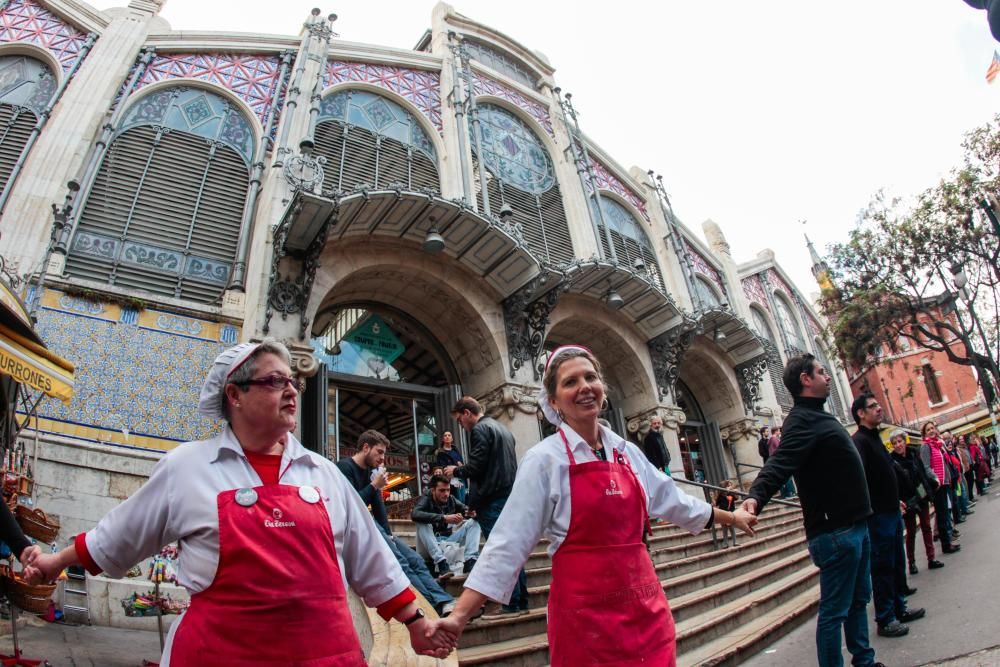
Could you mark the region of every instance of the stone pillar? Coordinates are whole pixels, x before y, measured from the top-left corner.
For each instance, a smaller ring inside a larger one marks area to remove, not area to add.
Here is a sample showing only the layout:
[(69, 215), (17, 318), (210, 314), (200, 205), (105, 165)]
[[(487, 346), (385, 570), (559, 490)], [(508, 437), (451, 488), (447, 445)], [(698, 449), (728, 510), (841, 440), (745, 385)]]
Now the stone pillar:
[(526, 451), (541, 440), (537, 401), (538, 387), (527, 384), (507, 383), (494, 389), (478, 399), (483, 407), (485, 415), (495, 419), (509, 428), (515, 437), (517, 457), (521, 460)]
[(649, 430), (651, 420), (653, 416), (659, 416), (663, 423), (662, 433), (670, 458), (670, 467), (671, 476), (686, 479), (679, 442), (678, 429), (686, 422), (686, 417), (683, 411), (672, 404), (663, 403), (641, 413), (628, 420), (627, 430), (634, 435), (640, 443)]
[(46, 251), (53, 222), (52, 205), (63, 202), (68, 181), (79, 177), (92, 144), (147, 36), (150, 22), (163, 2), (135, 0), (127, 8), (115, 13), (62, 95), (26, 162), (5, 210), (4, 231), (0, 239), (0, 254), (22, 267), (36, 267)]
[(728, 478), (736, 480), (741, 474), (746, 487), (755, 479), (757, 473), (756, 469), (742, 467), (737, 471), (734, 462), (762, 465), (758, 454), (757, 447), (760, 426), (754, 418), (742, 418), (721, 427), (721, 436), (724, 441), (728, 441), (730, 452), (735, 461), (727, 459)]
[[(269, 158), (263, 158), (269, 166), (264, 173), (257, 214), (254, 221), (248, 263), (245, 299), (245, 331), (248, 336), (262, 336), (272, 269), (272, 229), (279, 221), (293, 194), (291, 185), (282, 172), (283, 161), (297, 154), (300, 142), (310, 135), (310, 109), (314, 95), (321, 94), (322, 80), (331, 36), (327, 20), (314, 10), (303, 25), (300, 48), (293, 65), (289, 88), (286, 94), (285, 109), (276, 132), (281, 142)], [(299, 339), (299, 318), (297, 314), (284, 320), (279, 315), (271, 318), (269, 335), (280, 338)], [(281, 266), (285, 272), (295, 270)]]

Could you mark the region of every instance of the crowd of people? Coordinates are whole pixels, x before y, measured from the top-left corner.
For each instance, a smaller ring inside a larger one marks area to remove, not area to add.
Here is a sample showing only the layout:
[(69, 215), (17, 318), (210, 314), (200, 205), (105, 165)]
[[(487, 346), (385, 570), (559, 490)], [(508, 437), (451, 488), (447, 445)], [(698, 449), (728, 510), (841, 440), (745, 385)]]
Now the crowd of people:
[[(552, 560), (547, 622), (551, 664), (676, 664), (676, 640), (672, 615), (644, 541), (652, 520), (663, 519), (695, 533), (717, 525), (724, 528), (724, 546), (736, 543), (735, 528), (753, 536), (758, 514), (775, 494), (799, 497), (811, 559), (820, 570), (820, 603), (815, 637), (820, 667), (842, 667), (842, 638), (857, 667), (879, 666), (869, 642), (867, 608), (872, 596), (878, 635), (901, 638), (927, 611), (910, 606), (907, 576), (919, 572), (915, 536), (921, 532), (928, 571), (946, 566), (937, 556), (960, 552), (958, 525), (975, 513), (976, 495), (986, 494), (998, 459), (997, 442), (940, 432), (933, 421), (923, 425), (921, 443), (909, 444), (906, 432), (892, 431), (887, 448), (880, 431), (883, 410), (873, 396), (863, 393), (850, 406), (857, 428), (853, 436), (823, 407), (830, 390), (828, 372), (808, 353), (788, 361), (782, 378), (795, 403), (781, 427), (761, 431), (760, 452), (765, 464), (746, 494), (724, 480), (712, 504), (681, 491), (669, 474), (669, 456), (657, 417), (640, 447), (619, 436), (599, 417), (607, 403), (600, 361), (581, 345), (556, 348), (545, 367), (539, 405), (557, 431), (532, 447), (518, 464), (513, 434), (467, 395), (453, 405), (452, 417), (469, 435), (468, 461), (463, 458), (451, 433), (443, 434), (426, 491), (411, 508), (419, 549), (394, 536), (383, 497), (389, 479), (384, 466), (389, 439), (374, 429), (361, 434), (354, 455), (334, 463), (306, 450), (293, 436), (301, 382), (292, 375), (289, 352), (277, 342), (239, 344), (219, 355), (202, 388), (199, 412), (225, 423), (218, 437), (177, 447), (159, 462), (146, 485), (63, 551), (48, 555), (9, 531), (9, 516), (0, 526), (20, 555), (27, 581), (50, 581), (70, 564), (115, 576), (167, 543), (180, 542), (177, 581), (191, 592), (191, 607), (172, 628), (161, 664), (192, 665), (207, 651), (248, 662), (364, 665), (364, 658), (345, 598), (349, 586), (384, 618), (405, 623), (415, 652), (444, 658), (454, 649), (466, 627), (493, 599), (503, 614), (522, 614), (530, 603), (523, 565), (543, 537)], [(466, 577), (457, 601), (442, 586), (458, 570)], [(425, 617), (410, 586), (434, 606), (437, 618)], [(277, 641), (268, 630), (278, 625), (288, 630)]]

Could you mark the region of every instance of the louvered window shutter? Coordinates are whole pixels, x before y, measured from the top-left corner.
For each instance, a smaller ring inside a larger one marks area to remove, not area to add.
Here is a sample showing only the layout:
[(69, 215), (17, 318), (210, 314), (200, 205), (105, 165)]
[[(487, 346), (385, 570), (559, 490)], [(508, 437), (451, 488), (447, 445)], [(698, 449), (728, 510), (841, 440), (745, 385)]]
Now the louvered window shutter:
[(228, 145), (182, 131), (146, 125), (127, 130), (113, 142), (101, 165), (94, 186), (86, 202), (67, 261), (67, 273), (71, 276), (203, 303), (216, 302), (225, 289), (237, 245), (249, 182), (248, 166), (241, 155)]
[(36, 115), (26, 108), (3, 103), (0, 107), (0, 193), (6, 188), (10, 176), (25, 146), (36, 121)]

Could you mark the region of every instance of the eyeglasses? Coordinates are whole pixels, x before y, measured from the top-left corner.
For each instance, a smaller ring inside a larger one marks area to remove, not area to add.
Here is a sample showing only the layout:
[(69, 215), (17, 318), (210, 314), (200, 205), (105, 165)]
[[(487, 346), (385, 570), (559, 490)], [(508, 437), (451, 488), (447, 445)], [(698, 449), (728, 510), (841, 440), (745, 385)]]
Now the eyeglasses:
[(281, 375), (270, 375), (266, 377), (251, 379), (237, 384), (244, 386), (254, 385), (257, 386), (268, 387), (274, 390), (281, 391), (290, 386), (300, 393), (304, 391), (305, 386), (305, 382), (299, 378), (289, 377)]
[(865, 408), (871, 410), (879, 407), (879, 403), (873, 403), (865, 406)]

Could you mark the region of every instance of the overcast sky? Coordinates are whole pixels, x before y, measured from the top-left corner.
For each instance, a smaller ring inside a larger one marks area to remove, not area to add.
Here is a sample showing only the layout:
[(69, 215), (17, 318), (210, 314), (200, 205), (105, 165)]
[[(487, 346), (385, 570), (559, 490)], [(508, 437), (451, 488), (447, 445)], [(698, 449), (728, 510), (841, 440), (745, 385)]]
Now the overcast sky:
[[(819, 248), (846, 237), (858, 213), (880, 187), (905, 197), (932, 185), (959, 162), (961, 136), (1000, 112), (1000, 79), (991, 87), (984, 78), (995, 47), (984, 15), (959, 0), (842, 0), (838, 3), (791, 0), (744, 1), (566, 2), (457, 0), (455, 10), (545, 54), (556, 69), (556, 82), (573, 96), (583, 130), (627, 169), (634, 165), (661, 173), (678, 215), (701, 237), (701, 223), (710, 217), (722, 226), (738, 262), (747, 261), (768, 246), (807, 295), (815, 291), (802, 234), (807, 231)], [(169, 0), (161, 14), (174, 28), (295, 34), (318, 0)], [(319, 8), (340, 15), (334, 29), (346, 40), (412, 49), (431, 21), (432, 0), (350, 0)], [(125, 4), (123, 0), (95, 0), (98, 9)]]

